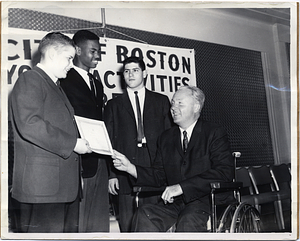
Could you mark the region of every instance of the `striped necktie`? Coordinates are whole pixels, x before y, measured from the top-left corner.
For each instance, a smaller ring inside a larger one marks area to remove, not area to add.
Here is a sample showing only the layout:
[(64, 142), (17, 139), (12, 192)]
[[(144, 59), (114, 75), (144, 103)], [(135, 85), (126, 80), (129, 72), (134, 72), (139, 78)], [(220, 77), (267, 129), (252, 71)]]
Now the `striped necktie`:
[(96, 89), (95, 90), (94, 76), (90, 73), (88, 73), (89, 79), (90, 81), (91, 91), (95, 97), (97, 96)]
[(183, 148), (184, 154), (187, 150), (188, 144), (187, 132), (185, 131), (183, 131)]

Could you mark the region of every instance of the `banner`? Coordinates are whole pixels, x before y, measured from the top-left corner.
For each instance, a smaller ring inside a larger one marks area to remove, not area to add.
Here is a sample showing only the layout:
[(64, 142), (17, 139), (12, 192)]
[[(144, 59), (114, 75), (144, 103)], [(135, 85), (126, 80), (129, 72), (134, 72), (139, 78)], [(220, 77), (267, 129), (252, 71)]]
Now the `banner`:
[[(109, 99), (115, 97), (123, 92), (124, 84), (122, 77), (122, 63), (126, 57), (135, 56), (143, 58), (146, 65), (146, 69), (148, 74), (146, 78), (146, 87), (150, 90), (162, 93), (166, 95), (171, 99), (176, 90), (181, 86), (186, 85), (196, 85), (194, 50), (190, 49), (174, 48), (144, 44), (135, 42), (106, 38), (100, 38), (100, 60), (97, 66), (93, 71), (94, 76), (101, 81), (104, 87), (105, 98), (105, 102)], [(10, 92), (19, 75), (23, 72), (30, 69), (39, 62), (39, 56), (37, 51), (40, 40), (47, 34), (47, 32), (9, 28), (9, 33), (7, 41), (7, 65), (7, 82)], [(74, 36), (68, 34), (69, 37)]]

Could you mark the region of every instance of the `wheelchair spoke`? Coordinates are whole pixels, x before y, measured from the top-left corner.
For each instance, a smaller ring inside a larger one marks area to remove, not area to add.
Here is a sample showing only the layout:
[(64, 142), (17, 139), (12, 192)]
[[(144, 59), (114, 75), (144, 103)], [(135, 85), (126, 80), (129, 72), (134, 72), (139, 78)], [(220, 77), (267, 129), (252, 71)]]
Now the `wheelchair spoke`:
[(259, 232), (260, 230), (260, 220), (258, 211), (252, 206), (248, 204), (243, 203), (239, 205), (239, 206), (236, 210), (235, 214), (234, 214), (230, 230), (230, 232), (246, 233)]
[(216, 232), (220, 233), (223, 232), (229, 232), (230, 228), (230, 227), (232, 220), (236, 207), (236, 205), (229, 205), (225, 210), (222, 215), (220, 219), (218, 228), (217, 228)]

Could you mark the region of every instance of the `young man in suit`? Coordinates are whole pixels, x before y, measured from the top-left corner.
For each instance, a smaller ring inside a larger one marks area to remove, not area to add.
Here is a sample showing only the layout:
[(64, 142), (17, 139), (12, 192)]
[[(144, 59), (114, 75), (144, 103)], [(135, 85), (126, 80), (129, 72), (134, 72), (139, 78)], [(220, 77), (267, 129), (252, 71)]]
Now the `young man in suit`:
[[(101, 82), (93, 77), (90, 70), (97, 66), (99, 59), (99, 52), (100, 48), (99, 37), (95, 34), (87, 30), (80, 30), (74, 34), (73, 39), (76, 46), (76, 52), (74, 60), (74, 67), (68, 73), (66, 78), (61, 81), (61, 85), (65, 92), (75, 111), (75, 115), (96, 120), (102, 120), (103, 94), (103, 86)], [(83, 198), (80, 203), (79, 232), (109, 232), (109, 211), (108, 188), (108, 173), (106, 161), (102, 155), (94, 153), (81, 155), (83, 171), (82, 174), (84, 183), (83, 188)]]
[[(144, 61), (136, 57), (129, 57), (123, 61), (123, 73), (125, 81), (127, 87), (122, 95), (108, 101), (105, 111), (104, 118), (114, 149), (126, 154), (132, 162), (139, 165), (148, 167), (152, 165), (156, 151), (156, 144), (158, 136), (165, 130), (171, 126), (170, 105), (168, 97), (161, 94), (150, 91), (145, 88), (145, 79), (147, 75)], [(119, 215), (120, 232), (127, 232), (131, 231), (131, 220), (135, 211), (135, 207), (132, 181), (131, 176), (123, 172), (119, 172), (112, 167), (109, 183), (109, 190), (111, 194), (118, 195)], [(152, 203), (157, 201), (157, 196), (152, 197), (144, 197), (143, 203), (151, 202)]]
[(159, 138), (158, 145), (157, 154), (152, 168), (140, 166), (130, 162), (125, 156), (118, 152), (115, 152), (115, 156), (114, 165), (118, 170), (127, 172), (136, 179), (136, 185), (157, 186), (167, 186), (161, 196), (161, 202), (155, 205), (145, 205), (139, 208), (134, 218), (133, 224), (133, 230), (137, 232), (165, 232), (176, 222), (176, 232), (196, 232), (207, 231), (207, 221), (209, 217), (210, 204), (209, 200), (210, 186), (210, 182), (217, 181), (232, 181), (234, 164), (230, 149), (230, 145), (225, 131), (218, 125), (199, 120), (205, 97), (203, 92), (198, 87), (183, 86), (175, 93), (171, 102), (171, 112), (174, 122), (178, 125), (164, 132)]
[(72, 61), (75, 54), (75, 46), (70, 38), (60, 33), (54, 32), (46, 35), (39, 44), (39, 51), (41, 55), (40, 63), (32, 69), (21, 74), (14, 87), (11, 94), (11, 104), (10, 109), (14, 132), (14, 157), (12, 197), (20, 203), (20, 214), (19, 218), (20, 232), (40, 233), (45, 232), (78, 232), (79, 191), (81, 187), (80, 178), (80, 163), (78, 155), (91, 152), (86, 140), (78, 138), (73, 109), (57, 80), (65, 77), (72, 65)]

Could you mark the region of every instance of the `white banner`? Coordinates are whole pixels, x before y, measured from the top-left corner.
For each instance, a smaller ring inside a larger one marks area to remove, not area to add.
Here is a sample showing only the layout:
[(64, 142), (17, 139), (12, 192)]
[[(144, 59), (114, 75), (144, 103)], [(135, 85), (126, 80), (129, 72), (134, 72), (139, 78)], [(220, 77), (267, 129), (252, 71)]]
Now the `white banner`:
[[(100, 60), (97, 66), (93, 71), (97, 79), (101, 80), (104, 87), (105, 101), (117, 95), (122, 93), (122, 87), (125, 87), (122, 83), (122, 62), (127, 57), (132, 56), (143, 57), (148, 75), (146, 79), (146, 87), (150, 90), (162, 93), (171, 98), (176, 90), (181, 86), (186, 85), (196, 85), (194, 50), (190, 49), (174, 48), (159, 46), (114, 39), (104, 38), (100, 38), (101, 49), (100, 54)], [(7, 81), (10, 90), (20, 74), (25, 71), (32, 68), (39, 60), (37, 49), (41, 38), (48, 32), (29, 30), (15, 29), (9, 28), (9, 33), (7, 41), (8, 46), (7, 57), (8, 63), (7, 68), (8, 72)]]

